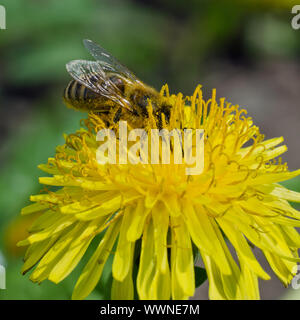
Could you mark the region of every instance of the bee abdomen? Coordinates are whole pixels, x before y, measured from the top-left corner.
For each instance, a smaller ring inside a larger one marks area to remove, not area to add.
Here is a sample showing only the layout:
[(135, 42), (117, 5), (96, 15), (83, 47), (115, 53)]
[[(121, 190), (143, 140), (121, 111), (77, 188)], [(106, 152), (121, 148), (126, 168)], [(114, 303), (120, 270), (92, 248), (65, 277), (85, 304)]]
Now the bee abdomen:
[(93, 92), (83, 85), (77, 81), (75, 80), (71, 80), (68, 85), (65, 89), (64, 94), (64, 98), (70, 101), (84, 101), (90, 98), (92, 98), (96, 95)]
[(70, 100), (85, 100), (87, 97), (87, 88), (83, 85), (77, 81), (73, 80), (71, 81), (70, 81), (65, 90), (64, 95), (65, 99)]

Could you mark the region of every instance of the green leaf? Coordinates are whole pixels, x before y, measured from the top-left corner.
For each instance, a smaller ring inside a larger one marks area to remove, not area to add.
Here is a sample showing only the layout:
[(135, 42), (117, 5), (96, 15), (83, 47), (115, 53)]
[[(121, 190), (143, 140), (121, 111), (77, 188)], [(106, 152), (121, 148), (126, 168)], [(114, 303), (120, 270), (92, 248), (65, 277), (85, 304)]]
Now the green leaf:
[(207, 274), (205, 269), (197, 266), (195, 266), (195, 284), (196, 288), (197, 288), (204, 283), (207, 279)]

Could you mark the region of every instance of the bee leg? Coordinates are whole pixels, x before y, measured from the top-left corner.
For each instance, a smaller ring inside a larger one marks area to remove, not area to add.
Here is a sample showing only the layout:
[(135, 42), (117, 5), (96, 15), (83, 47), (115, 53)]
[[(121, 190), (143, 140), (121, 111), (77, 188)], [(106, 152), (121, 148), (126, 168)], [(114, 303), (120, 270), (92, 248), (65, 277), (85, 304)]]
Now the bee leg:
[(139, 115), (138, 111), (137, 110), (133, 108), (134, 109), (130, 112), (135, 116), (138, 117)]
[(120, 107), (115, 114), (113, 120), (114, 123), (117, 123), (120, 119), (122, 114), (122, 110)]

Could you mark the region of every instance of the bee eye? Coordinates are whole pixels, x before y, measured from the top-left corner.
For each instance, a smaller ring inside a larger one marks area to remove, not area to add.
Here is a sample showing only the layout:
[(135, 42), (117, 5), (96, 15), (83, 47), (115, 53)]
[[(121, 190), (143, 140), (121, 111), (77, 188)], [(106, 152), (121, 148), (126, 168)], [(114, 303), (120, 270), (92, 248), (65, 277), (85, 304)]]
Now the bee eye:
[(140, 98), (140, 106), (144, 108), (146, 108), (148, 104), (148, 99), (151, 98), (147, 95), (144, 95), (144, 96)]

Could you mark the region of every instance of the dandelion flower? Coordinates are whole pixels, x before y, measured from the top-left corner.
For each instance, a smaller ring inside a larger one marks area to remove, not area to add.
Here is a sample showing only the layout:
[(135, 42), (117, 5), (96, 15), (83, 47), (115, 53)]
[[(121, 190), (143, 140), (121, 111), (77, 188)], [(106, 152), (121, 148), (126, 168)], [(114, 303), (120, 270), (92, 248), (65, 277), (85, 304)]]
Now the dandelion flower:
[[(186, 176), (185, 164), (102, 164), (97, 163), (96, 152), (99, 145), (95, 134), (107, 124), (96, 114), (90, 113), (83, 127), (75, 133), (64, 136), (67, 142), (57, 148), (55, 156), (39, 167), (51, 176), (39, 178), (39, 182), (47, 187), (46, 191), (29, 199), (35, 203), (22, 209), (22, 214), (40, 213), (30, 230), (30, 236), (18, 244), (28, 247), (24, 258), (23, 273), (34, 267), (29, 279), (39, 283), (47, 279), (57, 284), (68, 276), (80, 261), (92, 241), (97, 235), (102, 234), (97, 247), (84, 267), (73, 291), (73, 299), (84, 299), (91, 293), (99, 281), (108, 256), (113, 255), (112, 273), (113, 279), (111, 294), (112, 299), (134, 299), (134, 282), (140, 299), (187, 299), (195, 294), (195, 263), (196, 253), (200, 255), (208, 275), (210, 299), (259, 299), (258, 277), (267, 280), (271, 277), (263, 270), (252, 251), (253, 245), (261, 250), (278, 278), (287, 286), (295, 274), (298, 257), (297, 250), (300, 246), (300, 237), (295, 228), (300, 226), (300, 214), (287, 201), (300, 202), (300, 194), (289, 190), (278, 183), (300, 175), (300, 170), (290, 172), (286, 164), (274, 159), (286, 151), (282, 138), (265, 139), (244, 110), (227, 102), (224, 98), (217, 100), (214, 89), (210, 100), (204, 101), (200, 85), (191, 96), (169, 95), (167, 86), (163, 86), (160, 94), (165, 96), (173, 107), (169, 121), (162, 121), (162, 127), (168, 130), (190, 128), (204, 129), (204, 170), (200, 175)], [(146, 127), (156, 126), (150, 109)], [(234, 259), (228, 247), (230, 242), (238, 258)], [(137, 276), (133, 280), (133, 270), (136, 264), (138, 269)]]

